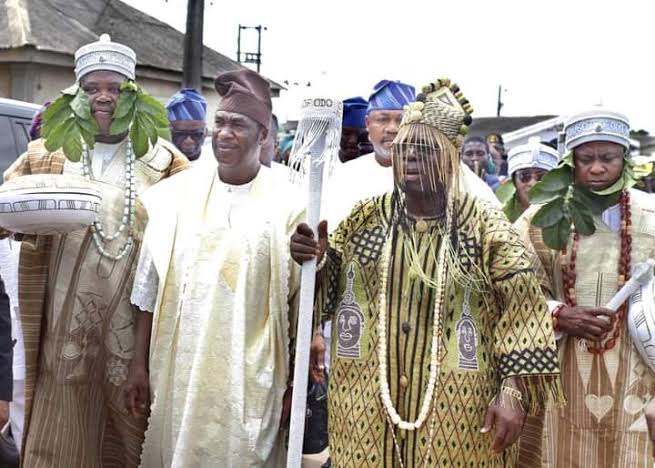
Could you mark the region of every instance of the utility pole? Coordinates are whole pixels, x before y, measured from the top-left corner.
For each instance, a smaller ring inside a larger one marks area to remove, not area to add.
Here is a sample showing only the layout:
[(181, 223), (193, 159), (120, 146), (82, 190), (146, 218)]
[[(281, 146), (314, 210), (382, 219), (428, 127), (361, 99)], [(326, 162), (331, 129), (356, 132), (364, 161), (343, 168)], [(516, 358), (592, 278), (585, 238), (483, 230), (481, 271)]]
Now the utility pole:
[(247, 26), (239, 24), (238, 27), (237, 63), (242, 63), (241, 56), (242, 55), (241, 48), (241, 30), (253, 29), (257, 31), (258, 35), (258, 44), (256, 53), (252, 52), (244, 52), (245, 56), (243, 63), (252, 63), (256, 64), (258, 73), (260, 72), (261, 64), (261, 38), (262, 30), (267, 30), (267, 27), (261, 25), (255, 26)]
[(183, 88), (193, 88), (202, 93), (202, 61), (203, 47), (204, 5), (204, 0), (188, 0), (187, 5), (187, 17), (184, 44), (183, 75)]
[(500, 117), (501, 113), (501, 110), (504, 104), (503, 105), (502, 98), (502, 85), (499, 85), (498, 88), (497, 107), (497, 117)]

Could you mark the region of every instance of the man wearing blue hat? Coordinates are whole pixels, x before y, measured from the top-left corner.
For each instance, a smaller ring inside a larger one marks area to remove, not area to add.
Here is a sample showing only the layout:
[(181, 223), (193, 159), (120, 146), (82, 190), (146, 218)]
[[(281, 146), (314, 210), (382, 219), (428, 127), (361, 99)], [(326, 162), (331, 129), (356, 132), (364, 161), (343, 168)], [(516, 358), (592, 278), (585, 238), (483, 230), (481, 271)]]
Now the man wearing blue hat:
[(361, 155), (359, 142), (361, 133), (365, 132), (365, 124), (368, 102), (360, 96), (343, 100), (343, 113), (340, 160), (346, 162), (355, 159)]
[(202, 146), (206, 136), (206, 124), (205, 126), (207, 104), (204, 98), (194, 89), (186, 88), (181, 90), (170, 98), (166, 105), (167, 110), (170, 123), (171, 134), (173, 143), (181, 152), (185, 154), (190, 161), (195, 161), (200, 157)]
[[(339, 222), (347, 216), (358, 201), (383, 194), (393, 189), (393, 173), (391, 169), (391, 148), (401, 122), (404, 106), (415, 101), (415, 87), (398, 81), (382, 80), (375, 85), (369, 99), (365, 119), (365, 124), (369, 139), (374, 149), (373, 153), (363, 155), (338, 167), (331, 178), (329, 196), (323, 199), (322, 214), (328, 222), (328, 229), (331, 231), (337, 228)], [(462, 165), (460, 187), (462, 191), (466, 191), (499, 207), (500, 203), (494, 194), (484, 182), (478, 178), (466, 167)]]

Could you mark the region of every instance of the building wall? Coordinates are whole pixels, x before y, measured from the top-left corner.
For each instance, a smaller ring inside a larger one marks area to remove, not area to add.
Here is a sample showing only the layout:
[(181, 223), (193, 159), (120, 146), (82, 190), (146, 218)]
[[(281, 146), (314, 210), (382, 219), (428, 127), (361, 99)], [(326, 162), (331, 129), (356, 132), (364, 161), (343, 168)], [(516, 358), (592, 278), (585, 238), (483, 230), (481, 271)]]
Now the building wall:
[(11, 84), (10, 77), (9, 66), (5, 64), (0, 64), (0, 97), (6, 98), (10, 98)]
[[(56, 98), (60, 91), (72, 85), (76, 81), (72, 68), (31, 63), (0, 64), (0, 96), (34, 103), (39, 105)], [(137, 80), (144, 90), (165, 104), (168, 99), (180, 89), (180, 84), (173, 81), (141, 77), (137, 76)], [(213, 125), (213, 117), (219, 102), (219, 98), (214, 88), (204, 87), (203, 94), (208, 103), (207, 122), (209, 130)]]
[[(177, 82), (152, 79), (152, 78), (137, 77), (138, 83), (142, 86), (145, 91), (165, 104), (169, 98), (180, 90), (181, 85)], [(207, 102), (207, 124), (209, 129), (213, 127), (214, 115), (219, 102), (219, 97), (215, 90), (204, 86), (202, 93)]]
[(29, 63), (11, 63), (9, 64), (0, 64), (0, 96), (39, 104), (52, 100), (64, 89), (73, 84), (75, 79), (72, 70), (62, 67)]

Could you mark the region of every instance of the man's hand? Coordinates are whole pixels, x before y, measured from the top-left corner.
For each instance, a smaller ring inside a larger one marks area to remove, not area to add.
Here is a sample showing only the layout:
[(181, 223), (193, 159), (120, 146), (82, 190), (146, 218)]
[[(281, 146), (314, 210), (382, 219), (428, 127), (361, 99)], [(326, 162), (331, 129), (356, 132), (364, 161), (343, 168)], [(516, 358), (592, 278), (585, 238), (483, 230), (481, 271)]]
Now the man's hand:
[(645, 416), (646, 420), (650, 439), (653, 444), (653, 456), (655, 459), (655, 397), (646, 405), (645, 410)]
[(318, 263), (321, 261), (327, 248), (327, 221), (324, 220), (319, 223), (318, 228), (319, 237), (318, 242), (314, 239), (314, 234), (311, 228), (305, 223), (299, 224), (295, 233), (291, 236), (290, 247), (291, 256), (299, 265), (316, 257)]
[(310, 352), (310, 376), (313, 383), (318, 384), (324, 383), (325, 375), (325, 353), (326, 349), (324, 337), (317, 333), (312, 340)]
[(592, 341), (600, 341), (604, 338), (606, 334), (612, 330), (612, 322), (608, 319), (616, 313), (606, 308), (574, 307), (565, 306), (561, 310), (558, 317), (559, 321), (559, 330), (569, 335)]
[(517, 441), (521, 432), (525, 418), (525, 413), (521, 408), (520, 404), (517, 400), (514, 404), (501, 404), (495, 403), (489, 406), (486, 413), (484, 424), (481, 430), (482, 434), (490, 431), (493, 426), (495, 426), (495, 433), (491, 448), (493, 453), (501, 453)]
[(127, 379), (124, 386), (124, 396), (126, 408), (130, 414), (135, 417), (146, 415), (150, 404), (149, 377), (145, 366), (141, 365), (137, 365), (133, 363), (130, 367)]
[(8, 401), (0, 400), (0, 428), (2, 428), (6, 425), (9, 420), (10, 409), (9, 408), (9, 403)]

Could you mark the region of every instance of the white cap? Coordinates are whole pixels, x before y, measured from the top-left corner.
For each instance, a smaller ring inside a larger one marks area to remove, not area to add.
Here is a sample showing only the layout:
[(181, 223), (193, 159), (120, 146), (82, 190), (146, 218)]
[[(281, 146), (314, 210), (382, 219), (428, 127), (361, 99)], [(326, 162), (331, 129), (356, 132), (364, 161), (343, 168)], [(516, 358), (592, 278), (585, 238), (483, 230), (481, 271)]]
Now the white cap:
[(518, 170), (529, 168), (540, 168), (548, 171), (554, 169), (557, 165), (560, 159), (557, 151), (550, 147), (541, 143), (539, 137), (531, 137), (527, 144), (518, 146), (511, 149), (508, 153), (508, 173), (510, 177)]
[(109, 34), (102, 34), (97, 42), (91, 43), (83, 46), (75, 52), (75, 69), (76, 79), (79, 81), (82, 77), (91, 72), (100, 70), (113, 71), (121, 74), (132, 80), (135, 78), (136, 56), (135, 52), (130, 48), (120, 43), (112, 42)]
[(618, 144), (628, 149), (630, 145), (629, 137), (630, 127), (628, 118), (622, 114), (601, 108), (593, 109), (573, 116), (566, 122), (564, 129), (566, 136), (565, 149), (569, 151), (582, 144), (594, 141), (606, 141)]

